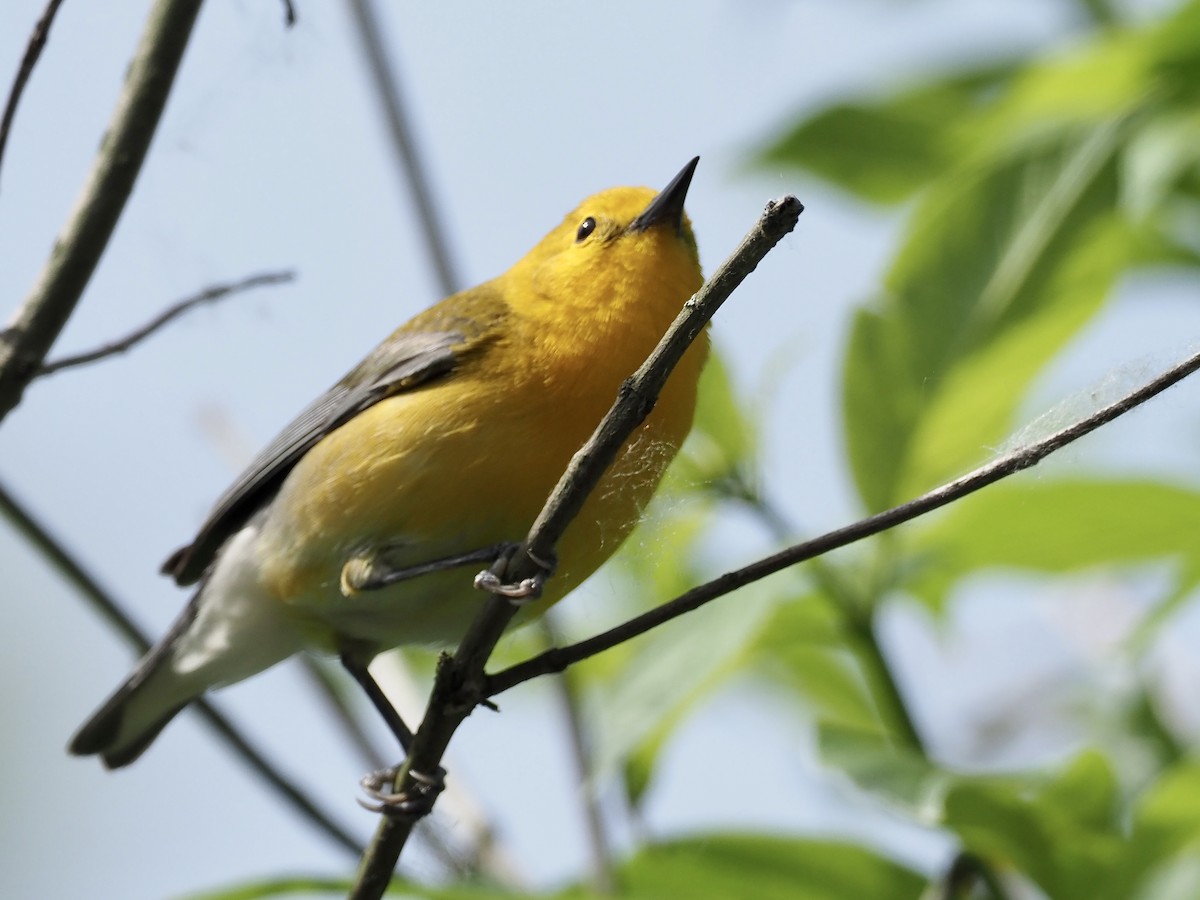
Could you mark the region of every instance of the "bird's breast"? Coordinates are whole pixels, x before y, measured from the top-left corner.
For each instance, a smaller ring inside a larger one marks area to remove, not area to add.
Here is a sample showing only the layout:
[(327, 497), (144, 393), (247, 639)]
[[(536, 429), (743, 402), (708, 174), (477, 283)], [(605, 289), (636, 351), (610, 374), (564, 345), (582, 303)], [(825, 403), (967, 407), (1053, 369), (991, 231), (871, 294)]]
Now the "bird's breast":
[[(341, 631), (388, 646), (408, 640), (455, 640), (479, 602), (470, 584), (475, 569), (407, 582), (389, 590), (344, 597), (338, 584), (343, 564), (354, 556), (386, 545), (392, 564), (413, 565), (524, 537), (569, 462), (615, 399), (619, 383), (637, 367), (607, 360), (576, 369), (560, 364), (544, 370), (514, 357), (511, 372), (464, 372), (439, 383), (380, 401), (322, 439), (292, 470), (270, 508), (259, 545), (264, 578), (277, 598)], [(632, 529), (691, 425), (695, 388), (704, 348), (696, 347), (673, 376), (659, 404), (623, 450), (559, 543), (559, 570), (547, 590), (547, 603), (558, 599), (601, 564)]]

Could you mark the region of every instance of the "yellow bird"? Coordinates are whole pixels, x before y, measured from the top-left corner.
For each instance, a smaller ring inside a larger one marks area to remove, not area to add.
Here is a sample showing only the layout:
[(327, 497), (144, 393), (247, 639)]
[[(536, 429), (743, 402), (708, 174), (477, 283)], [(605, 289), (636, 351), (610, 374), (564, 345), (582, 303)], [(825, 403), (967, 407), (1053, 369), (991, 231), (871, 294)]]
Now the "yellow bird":
[[(131, 675), (75, 735), (68, 749), (76, 755), (98, 754), (110, 769), (134, 762), (175, 714), (210, 688), (245, 679), (307, 647), (341, 654), (353, 673), (381, 651), (403, 644), (455, 642), (482, 605), (468, 570), (444, 563), (523, 538), (564, 469), (615, 399), (619, 384), (641, 364), (702, 279), (696, 242), (683, 206), (697, 157), (658, 194), (647, 188), (613, 188), (586, 199), (504, 275), (445, 299), (400, 327), (336, 385), (310, 405), (253, 462), (218, 502), (194, 541), (170, 557), (163, 569), (181, 585), (201, 584), (182, 615)], [(698, 379), (709, 348), (703, 334), (675, 369), (653, 412), (627, 443), (559, 544), (557, 572), (530, 610), (537, 614), (569, 592), (607, 559), (631, 531), (691, 427)]]

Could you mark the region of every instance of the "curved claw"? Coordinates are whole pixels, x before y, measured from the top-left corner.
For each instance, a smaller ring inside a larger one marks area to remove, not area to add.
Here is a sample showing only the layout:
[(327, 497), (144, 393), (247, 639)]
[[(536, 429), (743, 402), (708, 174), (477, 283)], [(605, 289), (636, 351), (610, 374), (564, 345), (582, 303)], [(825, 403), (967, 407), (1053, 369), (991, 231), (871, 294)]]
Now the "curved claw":
[(504, 583), (501, 578), (490, 570), (484, 570), (477, 574), (474, 580), (474, 588), (505, 597), (517, 603), (529, 602), (540, 597), (546, 579), (544, 575), (540, 575), (525, 579), (515, 584)]
[(526, 555), (543, 571), (514, 584), (504, 582), (501, 576), (517, 547), (497, 558), (489, 569), (479, 572), (474, 579), (474, 588), (510, 599), (516, 606), (539, 598), (546, 582), (556, 567), (556, 560), (545, 560), (525, 549)]
[(430, 813), (438, 796), (445, 787), (445, 770), (441, 768), (432, 776), (413, 770), (409, 770), (409, 778), (416, 784), (410, 790), (396, 792), (392, 787), (401, 767), (394, 767), (370, 773), (361, 779), (360, 784), (370, 801), (356, 798), (360, 806), (371, 812), (396, 818), (419, 819)]

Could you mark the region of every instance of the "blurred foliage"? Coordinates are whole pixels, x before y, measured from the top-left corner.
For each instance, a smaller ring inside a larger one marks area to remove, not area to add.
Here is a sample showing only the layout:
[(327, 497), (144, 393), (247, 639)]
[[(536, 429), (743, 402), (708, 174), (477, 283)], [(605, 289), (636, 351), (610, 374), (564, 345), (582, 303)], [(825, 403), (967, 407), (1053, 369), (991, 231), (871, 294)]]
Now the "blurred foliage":
[[(716, 834), (647, 846), (626, 860), (617, 874), (620, 896), (656, 900), (673, 897), (702, 897), (714, 900), (777, 900), (839, 900), (850, 897), (878, 900), (906, 900), (919, 894), (924, 879), (900, 864), (845, 842), (795, 839), (749, 834)], [(351, 882), (322, 879), (294, 878), (243, 886), (195, 896), (190, 900), (251, 900), (284, 896), (343, 897)], [(541, 897), (550, 900), (587, 900), (609, 896), (579, 885), (547, 893), (506, 893), (483, 887), (434, 887), (394, 884), (386, 896), (421, 898), (429, 900), (482, 900), (506, 897)]]
[[(877, 641), (879, 611), (908, 598), (940, 617), (963, 580), (999, 570), (1049, 578), (1148, 567), (1163, 572), (1153, 612), (1124, 646), (1131, 671), (1143, 672), (1147, 653), (1200, 581), (1200, 492), (1175, 483), (1075, 475), (1009, 480), (900, 531), (738, 593), (579, 667), (595, 744), (595, 780), (617, 784), (634, 822), (652, 792), (663, 751), (690, 714), (730, 680), (765, 683), (813, 725), (822, 761), (849, 788), (914, 823), (938, 828), (984, 868), (982, 877), (960, 884), (938, 872), (914, 873), (871, 845), (724, 833), (642, 844), (619, 867), (621, 897), (897, 898), (1046, 896), (1058, 900), (1200, 897), (1200, 767), (1158, 711), (1154, 684), (1090, 705), (1118, 707), (1114, 735), (1065, 758), (997, 774), (981, 766), (948, 766), (931, 752), (893, 670)], [(1116, 4), (1085, 2), (1092, 26), (1061, 53), (1033, 52), (933, 73), (885, 94), (840, 99), (787, 125), (756, 156), (762, 168), (804, 171), (871, 205), (904, 205), (906, 224), (877, 296), (855, 312), (842, 360), (842, 422), (852, 477), (863, 507), (872, 512), (897, 504), (982, 462), (1013, 433), (1033, 382), (1104, 306), (1119, 278), (1152, 264), (1200, 273), (1200, 2), (1186, 2), (1155, 19), (1123, 22)], [(631, 611), (667, 600), (711, 575), (704, 550), (712, 525), (733, 509), (757, 518), (777, 542), (789, 533), (759, 481), (755, 456), (764, 427), (718, 362), (708, 369), (695, 434), (652, 513), (646, 554), (627, 554), (614, 576)], [(441, 889), (398, 888), (395, 894), (445, 898), (497, 896), (496, 888), (451, 885)], [(211, 897), (264, 897), (293, 892), (275, 883)], [(736, 773), (720, 772), (697, 790), (729, 790)], [(553, 897), (591, 897), (590, 889), (576, 885)]]
[[(885, 95), (842, 100), (787, 127), (758, 157), (762, 166), (800, 168), (871, 204), (908, 205), (905, 231), (876, 298), (855, 313), (843, 363), (843, 424), (851, 469), (862, 502), (870, 512), (892, 506), (986, 461), (998, 445), (1017, 446), (1070, 420), (1043, 422), (1010, 439), (1032, 383), (1105, 304), (1116, 281), (1137, 267), (1170, 266), (1196, 272), (1200, 247), (1200, 3), (1190, 2), (1156, 21), (1127, 26), (1106, 15), (1104, 26), (1061, 55), (998, 60), (935, 75)], [(977, 897), (1033, 887), (1051, 898), (1197, 897), (1200, 811), (1195, 764), (1145, 691), (1139, 691), (1107, 740), (1057, 764), (995, 775), (954, 771), (864, 712), (895, 697), (859, 665), (814, 689), (795, 677), (782, 677), (815, 716), (823, 761), (893, 810), (906, 808), (915, 821), (934, 821), (1000, 878), (974, 887)], [(1160, 569), (1155, 610), (1126, 643), (1134, 671), (1175, 609), (1190, 600), (1197, 583), (1200, 493), (1179, 484), (1074, 475), (1055, 479), (1011, 479), (864, 549), (853, 565), (873, 572), (867, 596), (823, 595), (853, 623), (865, 603), (875, 612), (901, 592), (943, 615), (956, 586), (980, 573), (1001, 570), (1059, 576), (1152, 565)], [(770, 638), (780, 654), (795, 656), (820, 633), (851, 663), (857, 627), (839, 642), (834, 624), (789, 629), (783, 616)]]

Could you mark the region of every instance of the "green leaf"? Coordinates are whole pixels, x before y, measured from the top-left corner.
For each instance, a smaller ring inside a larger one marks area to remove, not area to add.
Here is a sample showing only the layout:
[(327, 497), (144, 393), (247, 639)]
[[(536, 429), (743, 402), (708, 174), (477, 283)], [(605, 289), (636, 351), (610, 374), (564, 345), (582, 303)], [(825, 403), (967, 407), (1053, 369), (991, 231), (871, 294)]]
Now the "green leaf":
[(1013, 75), (1017, 64), (1009, 60), (945, 75), (934, 76), (916, 86), (884, 98), (835, 104), (791, 126), (762, 152), (756, 162), (759, 168), (786, 165), (804, 169), (866, 200), (886, 204), (901, 202), (936, 178), (962, 154), (962, 143), (969, 134), (972, 119), (989, 99)]
[(1200, 492), (1149, 481), (1058, 480), (1049, 482), (1011, 479), (955, 504), (915, 534), (911, 547), (924, 562), (906, 588), (935, 609), (941, 606), (950, 587), (961, 577), (989, 567), (1010, 567), (1052, 573), (1061, 573), (1175, 557), (1187, 561), (1179, 570), (1193, 585), (1200, 569), (1200, 549), (1194, 539), (1200, 528)]
[(855, 312), (842, 371), (843, 422), (849, 460), (859, 494), (869, 509), (875, 511), (887, 507), (903, 474), (903, 454), (920, 414), (921, 396), (904, 373), (910, 368), (901, 339), (900, 323), (890, 312), (862, 307)]
[(596, 692), (597, 745), (594, 756), (595, 776), (601, 779), (633, 761), (625, 773), (632, 778), (625, 786), (631, 802), (637, 803), (650, 782), (657, 753), (678, 724), (704, 697), (738, 670), (771, 618), (776, 599), (771, 593), (754, 587), (741, 591), (731, 602), (710, 604), (680, 618), (637, 642), (636, 651), (610, 686)]
[[(1116, 197), (1115, 156), (1120, 131), (1115, 125), (1066, 133), (1006, 160), (1002, 165), (939, 182), (919, 208), (887, 280), (888, 296), (876, 311), (858, 316), (844, 366), (844, 415), (851, 465), (862, 496), (872, 510), (901, 501), (917, 482), (914, 471), (926, 479), (941, 467), (917, 455), (931, 443), (917, 441), (923, 418), (935, 409), (953, 373), (1011, 331), (1032, 326), (1043, 361), (1069, 337), (1069, 326), (1078, 324), (1097, 308), (1122, 265), (1122, 254), (1114, 251), (1112, 208)], [(995, 412), (976, 429), (959, 427), (954, 447), (935, 443), (941, 460), (961, 459), (998, 439)], [(1012, 410), (1039, 365), (1027, 347), (1021, 371), (991, 387), (991, 407)], [(1041, 316), (1051, 316), (1056, 327), (1028, 325)], [(963, 388), (952, 392), (954, 409), (962, 408)], [(1011, 358), (1022, 351), (1011, 346), (1004, 354)], [(981, 362), (980, 370), (994, 369), (996, 362)]]
[(862, 789), (884, 800), (901, 806), (914, 816), (924, 817), (929, 808), (940, 804), (940, 799), (951, 777), (922, 754), (902, 746), (878, 732), (843, 727), (824, 722), (818, 725), (818, 745), (823, 763), (846, 774)]
[[(262, 900), (266, 898), (292, 897), (313, 898), (344, 898), (355, 883), (349, 878), (329, 878), (313, 876), (289, 876), (243, 884), (216, 891), (189, 895), (185, 900)], [(388, 887), (385, 896), (392, 898), (421, 898), (425, 900), (486, 900), (504, 897), (530, 897), (526, 892), (512, 893), (485, 886), (476, 887), (471, 885), (431, 886), (407, 883), (397, 878)]]
[(1120, 872), (1119, 888), (1132, 894), (1133, 887), (1166, 863), (1186, 851), (1196, 854), (1200, 840), (1200, 763), (1190, 759), (1170, 768), (1142, 795), (1135, 808), (1130, 848)]
[(1086, 233), (1079, 233), (1076, 247), (1063, 253), (1049, 279), (1036, 289), (1043, 298), (1054, 298), (1045, 307), (998, 330), (991, 339), (947, 368), (939, 390), (932, 393), (912, 428), (908, 464), (895, 491), (896, 499), (913, 497), (984, 462), (1011, 432), (1027, 387), (1051, 359), (1097, 313), (1126, 258), (1131, 236), (1117, 217), (1104, 217), (1093, 223)]
[(347, 879), (334, 879), (309, 876), (293, 876), (250, 883), (231, 887), (211, 892), (188, 895), (187, 900), (259, 900), (263, 898), (298, 896), (344, 896), (353, 883)]
[(1181, 182), (1200, 165), (1200, 114), (1194, 108), (1180, 111), (1171, 111), (1152, 120), (1139, 129), (1124, 155), (1121, 197), (1121, 205), (1134, 220), (1145, 219), (1171, 201)]
[(1120, 860), (1123, 847), (1118, 811), (1116, 779), (1105, 757), (1095, 752), (1084, 752), (1054, 778), (1044, 781), (992, 778), (965, 779), (955, 784), (947, 793), (944, 810), (944, 824), (959, 836), (965, 848), (984, 858), (1012, 866), (1028, 876), (1055, 900), (1097, 900), (1107, 896), (1115, 861)]
[(761, 630), (755, 652), (763, 672), (778, 683), (800, 695), (821, 722), (880, 735), (887, 732), (874, 698), (871, 685), (856, 652), (854, 636), (846, 629), (843, 615), (825, 595), (813, 593), (780, 605), (768, 627)]
[(1115, 833), (1119, 826), (1118, 784), (1111, 765), (1104, 755), (1096, 751), (1083, 751), (1056, 777), (1048, 783), (1039, 798), (1040, 803), (1067, 816), (1072, 826), (1086, 830), (1104, 833)]
[(1193, 900), (1200, 895), (1200, 855), (1191, 855), (1170, 860), (1151, 874), (1135, 893), (1127, 895), (1132, 900)]
[(1004, 153), (1022, 141), (1038, 138), (1046, 133), (1079, 126), (1089, 127), (1126, 116), (1133, 110), (1153, 100), (1155, 90), (1163, 85), (1154, 75), (1152, 48), (1158, 32), (1158, 23), (1149, 29), (1122, 29), (1104, 33), (1059, 55), (1025, 67), (985, 117), (979, 118), (976, 139), (981, 154), (998, 147)]
[[(853, 897), (874, 900), (918, 900), (925, 882), (921, 876), (898, 863), (856, 845), (840, 841), (749, 835), (718, 834), (696, 837), (647, 847), (621, 868), (621, 897), (638, 898), (702, 897), (706, 900), (743, 900), (750, 897), (761, 900), (846, 900)], [(591, 893), (569, 892), (566, 896), (581, 897)]]
[(689, 447), (685, 447), (685, 453), (692, 458), (698, 472), (710, 478), (720, 477), (733, 468), (750, 460), (756, 451), (756, 427), (735, 392), (727, 368), (719, 356), (712, 354), (706, 364), (700, 379), (695, 419)]
[(1147, 55), (1150, 81), (1178, 107), (1195, 106), (1200, 97), (1200, 4), (1193, 0), (1181, 4), (1174, 14), (1163, 19), (1149, 34)]

